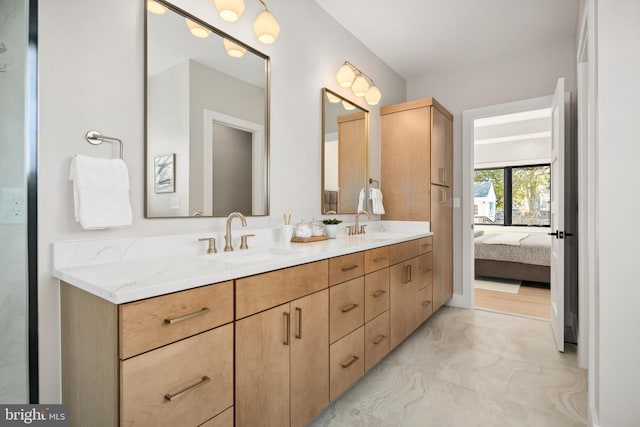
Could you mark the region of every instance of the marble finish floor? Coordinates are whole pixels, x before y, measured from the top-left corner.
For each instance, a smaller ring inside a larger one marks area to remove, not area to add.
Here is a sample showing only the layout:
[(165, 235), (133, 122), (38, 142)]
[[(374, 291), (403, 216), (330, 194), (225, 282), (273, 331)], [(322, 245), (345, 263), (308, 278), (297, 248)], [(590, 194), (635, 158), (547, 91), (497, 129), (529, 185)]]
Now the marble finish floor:
[(413, 334), (312, 421), (309, 426), (379, 427), (484, 426), (585, 426), (587, 421), (587, 371), (578, 368), (574, 349), (570, 348), (563, 354), (555, 350), (549, 322), (483, 311), (443, 307)]

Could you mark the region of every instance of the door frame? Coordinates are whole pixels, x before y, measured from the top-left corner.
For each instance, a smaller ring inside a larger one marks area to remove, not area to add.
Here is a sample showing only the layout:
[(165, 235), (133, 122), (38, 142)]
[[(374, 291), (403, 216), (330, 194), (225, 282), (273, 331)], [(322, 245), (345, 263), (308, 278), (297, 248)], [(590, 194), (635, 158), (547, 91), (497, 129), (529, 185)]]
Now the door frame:
[(456, 293), (449, 304), (454, 306), (472, 309), (474, 308), (474, 289), (473, 285), (474, 273), (473, 229), (474, 223), (473, 184), (474, 160), (474, 121), (481, 118), (546, 108), (551, 107), (552, 95), (540, 97), (482, 107), (463, 111), (462, 166), (462, 265), (462, 295)]

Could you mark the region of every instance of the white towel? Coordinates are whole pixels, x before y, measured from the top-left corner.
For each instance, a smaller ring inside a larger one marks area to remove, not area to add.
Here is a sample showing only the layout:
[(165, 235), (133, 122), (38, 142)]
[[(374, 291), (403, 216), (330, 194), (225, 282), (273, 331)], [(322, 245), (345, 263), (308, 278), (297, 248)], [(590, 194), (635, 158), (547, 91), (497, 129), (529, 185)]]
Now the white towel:
[(71, 162), (69, 178), (73, 183), (74, 211), (76, 220), (85, 229), (98, 229), (132, 225), (132, 212), (129, 200), (129, 179), (126, 164), (120, 159), (107, 159), (76, 155)]
[(382, 215), (386, 213), (385, 212), (382, 200), (383, 200), (383, 196), (381, 190), (377, 188), (370, 188), (370, 198), (372, 201), (372, 210), (374, 214)]
[(367, 200), (365, 190), (366, 189), (362, 188), (359, 194), (359, 200), (358, 205), (357, 212), (368, 209), (367, 208)]

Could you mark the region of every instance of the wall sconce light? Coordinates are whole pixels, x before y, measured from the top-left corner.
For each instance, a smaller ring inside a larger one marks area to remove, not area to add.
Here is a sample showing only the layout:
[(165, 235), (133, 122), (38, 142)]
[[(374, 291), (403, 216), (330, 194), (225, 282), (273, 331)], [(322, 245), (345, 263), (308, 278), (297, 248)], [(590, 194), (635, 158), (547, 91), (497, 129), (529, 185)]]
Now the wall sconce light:
[(216, 9), (223, 20), (229, 22), (235, 22), (239, 19), (243, 12), (245, 7), (244, 0), (214, 0), (214, 2)]
[(194, 22), (187, 18), (185, 18), (185, 20), (192, 35), (198, 38), (207, 38), (211, 32), (210, 30)]
[(246, 50), (246, 49), (239, 45), (225, 38), (224, 40), (223, 38), (223, 43), (226, 51), (228, 55), (237, 58), (241, 57), (245, 54)]
[(147, 0), (147, 10), (152, 13), (160, 15), (166, 13), (166, 7), (157, 2), (153, 0)]
[(345, 61), (338, 71), (336, 77), (337, 81), (341, 87), (351, 87), (354, 94), (359, 97), (364, 97), (368, 105), (377, 105), (381, 99), (382, 95), (372, 79), (348, 61)]
[(276, 39), (280, 31), (279, 25), (274, 16), (269, 11), (264, 1), (258, 0), (266, 9), (260, 13), (253, 26), (254, 31), (259, 41), (264, 44), (272, 44)]

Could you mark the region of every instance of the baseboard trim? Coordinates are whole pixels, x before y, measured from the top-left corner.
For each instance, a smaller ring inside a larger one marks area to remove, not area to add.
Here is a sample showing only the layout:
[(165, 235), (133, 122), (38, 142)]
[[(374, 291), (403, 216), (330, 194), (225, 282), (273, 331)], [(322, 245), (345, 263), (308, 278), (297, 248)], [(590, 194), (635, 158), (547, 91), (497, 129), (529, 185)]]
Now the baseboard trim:
[(601, 427), (599, 423), (598, 416), (594, 406), (591, 403), (589, 406), (589, 411), (588, 424), (592, 427)]

